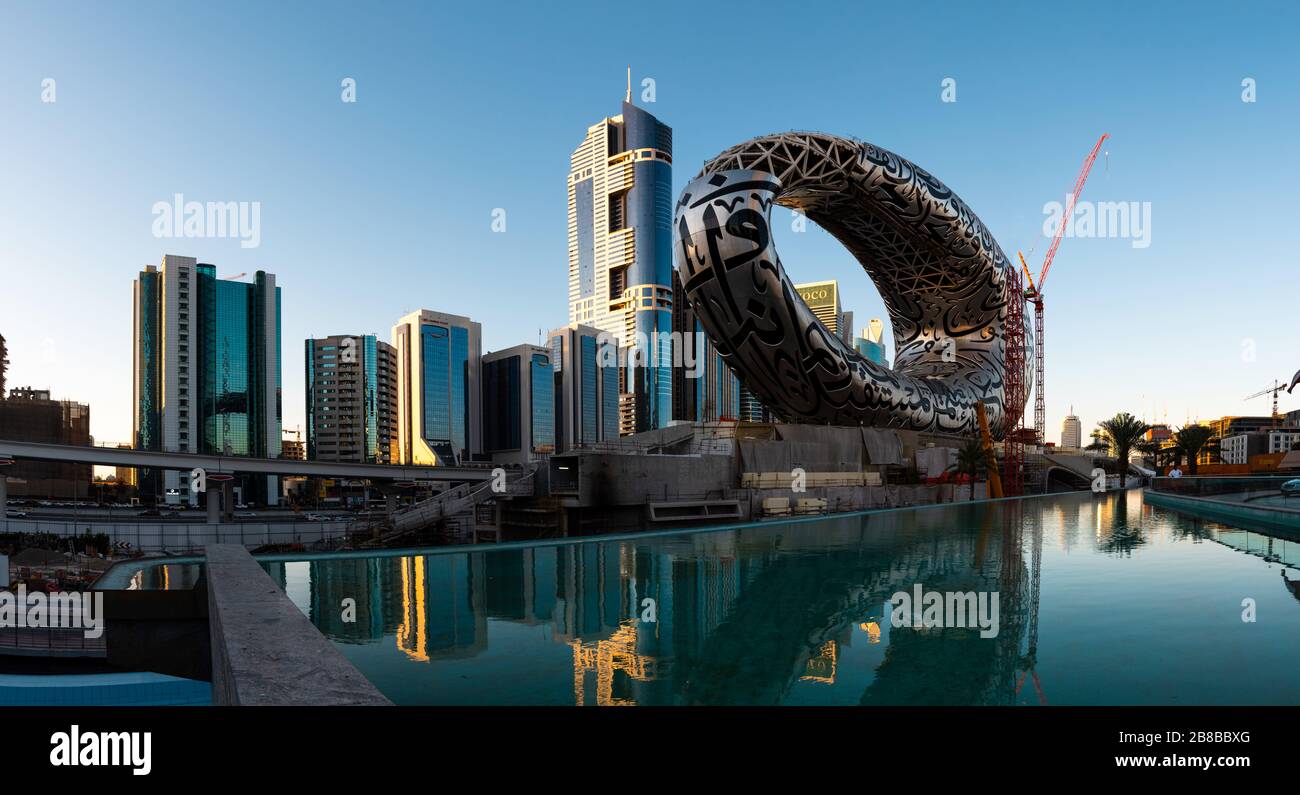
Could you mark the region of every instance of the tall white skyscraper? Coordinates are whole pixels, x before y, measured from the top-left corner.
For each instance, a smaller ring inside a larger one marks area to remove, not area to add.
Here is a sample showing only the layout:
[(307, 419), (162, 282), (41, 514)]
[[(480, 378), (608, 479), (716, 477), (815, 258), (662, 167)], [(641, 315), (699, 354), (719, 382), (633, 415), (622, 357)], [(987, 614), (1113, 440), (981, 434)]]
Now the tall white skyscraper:
[(1079, 449), (1081, 445), (1081, 423), (1078, 417), (1073, 414), (1073, 409), (1071, 405), (1070, 414), (1064, 419), (1061, 437), (1061, 447), (1066, 448)]
[(585, 137), (572, 154), (568, 180), (569, 322), (593, 327), (610, 335), (624, 351), (638, 345), (641, 364), (621, 372), (620, 426), (627, 431), (643, 431), (667, 426), (672, 415), (672, 231), (672, 131), (652, 115), (631, 103), (630, 91), (619, 116), (605, 118), (589, 128)]

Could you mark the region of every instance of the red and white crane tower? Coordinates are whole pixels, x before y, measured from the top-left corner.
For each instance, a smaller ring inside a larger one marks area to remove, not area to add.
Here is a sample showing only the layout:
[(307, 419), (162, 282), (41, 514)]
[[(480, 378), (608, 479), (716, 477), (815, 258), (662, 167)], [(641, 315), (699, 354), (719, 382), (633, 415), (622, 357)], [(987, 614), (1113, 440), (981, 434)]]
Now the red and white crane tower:
[(1028, 285), (1025, 291), (1025, 298), (1034, 304), (1035, 324), (1035, 376), (1033, 384), (1035, 395), (1035, 428), (1038, 444), (1045, 444), (1045, 356), (1043, 291), (1046, 279), (1064, 234), (1071, 221), (1077, 201), (1099, 152), (1109, 134), (1102, 134), (1084, 161), (1074, 186), (1067, 196), (1063, 214), (1045, 258), (1037, 282), (1032, 277), (1022, 253), (1019, 257)]

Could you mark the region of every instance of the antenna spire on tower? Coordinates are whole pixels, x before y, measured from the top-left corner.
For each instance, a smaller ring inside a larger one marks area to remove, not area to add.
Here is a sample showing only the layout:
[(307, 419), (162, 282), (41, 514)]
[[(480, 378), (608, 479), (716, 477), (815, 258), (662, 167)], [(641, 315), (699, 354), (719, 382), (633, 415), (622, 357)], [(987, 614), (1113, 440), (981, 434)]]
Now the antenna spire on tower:
[(631, 87), (630, 64), (627, 68), (627, 85), (626, 102), (631, 103)]

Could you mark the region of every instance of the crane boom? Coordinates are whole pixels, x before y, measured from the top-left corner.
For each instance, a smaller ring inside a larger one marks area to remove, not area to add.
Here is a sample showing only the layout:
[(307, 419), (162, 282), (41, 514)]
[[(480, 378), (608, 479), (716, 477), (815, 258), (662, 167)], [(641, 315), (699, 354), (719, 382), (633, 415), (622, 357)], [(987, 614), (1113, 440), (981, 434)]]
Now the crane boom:
[(1271, 389), (1266, 389), (1246, 397), (1245, 400), (1250, 400), (1259, 397), (1271, 394), (1273, 399), (1272, 415), (1271, 416), (1273, 428), (1276, 428), (1279, 420), (1279, 413), (1278, 409), (1279, 403), (1279, 392), (1286, 388), (1280, 382), (1276, 381)]
[(1036, 292), (1036, 290), (1033, 278), (1022, 252), (1018, 251), (1017, 253), (1024, 273), (1028, 282), (1030, 290)]
[(1036, 290), (1041, 294), (1056, 252), (1059, 246), (1068, 222), (1071, 217), (1078, 198), (1085, 184), (1098, 153), (1103, 143), (1109, 136), (1103, 133), (1084, 161), (1082, 167), (1071, 192), (1067, 197), (1067, 204), (1049, 249), (1045, 257)]

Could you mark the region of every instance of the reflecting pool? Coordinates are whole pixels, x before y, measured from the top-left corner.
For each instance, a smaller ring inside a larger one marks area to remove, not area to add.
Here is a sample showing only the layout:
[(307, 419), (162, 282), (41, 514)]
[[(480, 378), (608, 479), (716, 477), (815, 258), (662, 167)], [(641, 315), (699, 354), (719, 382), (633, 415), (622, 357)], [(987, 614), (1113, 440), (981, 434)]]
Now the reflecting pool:
[[(1206, 522), (1143, 504), (1140, 490), (1099, 496), (1075, 494), (1008, 502), (961, 504), (723, 530), (405, 557), (377, 557), (263, 564), (291, 598), (367, 677), (398, 704), (639, 705), (746, 704), (980, 704), (1300, 704), (1300, 541)], [(926, 592), (998, 594), (997, 635), (968, 626), (894, 626), (887, 599), (920, 585)]]

